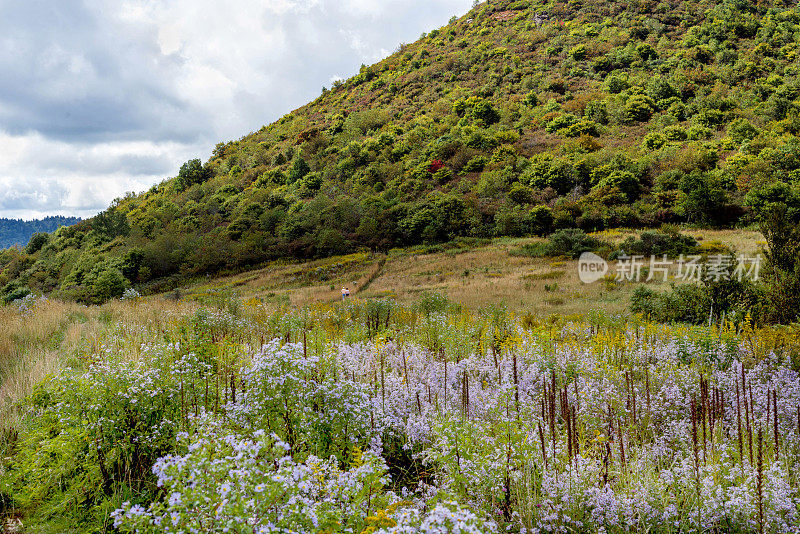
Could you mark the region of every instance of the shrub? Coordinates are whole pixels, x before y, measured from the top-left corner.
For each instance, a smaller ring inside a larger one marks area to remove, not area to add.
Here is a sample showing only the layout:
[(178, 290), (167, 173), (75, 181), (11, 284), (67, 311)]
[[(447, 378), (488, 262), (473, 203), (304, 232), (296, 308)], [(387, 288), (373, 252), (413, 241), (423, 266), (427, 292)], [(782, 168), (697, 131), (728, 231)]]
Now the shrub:
[(475, 156), (466, 163), (462, 169), (463, 172), (481, 172), (485, 167), (487, 163), (486, 157), (482, 156)]
[(644, 137), (642, 144), (643, 148), (647, 150), (656, 150), (662, 147), (666, 144), (667, 140), (666, 136), (659, 132), (651, 132)]
[(600, 124), (606, 124), (608, 121), (608, 115), (606, 103), (604, 100), (592, 100), (588, 102), (584, 111), (584, 117)]
[(713, 109), (704, 109), (694, 116), (694, 120), (698, 123), (709, 128), (714, 127), (718, 125), (723, 122), (724, 116), (719, 110)]
[(680, 181), (680, 190), (685, 194), (679, 207), (690, 222), (702, 222), (716, 224), (721, 222), (720, 218), (727, 201), (727, 194), (717, 178), (699, 171), (695, 171), (682, 177)]
[(523, 100), (524, 104), (529, 107), (534, 107), (539, 104), (539, 100), (537, 95), (535, 91), (532, 91), (527, 94)]
[(709, 139), (713, 136), (713, 132), (708, 128), (704, 126), (700, 125), (692, 125), (687, 132), (687, 136), (689, 140), (698, 140)]
[(728, 130), (728, 134), (732, 140), (738, 144), (751, 140), (758, 135), (758, 131), (750, 122), (743, 118), (739, 118), (730, 123)]
[(671, 86), (669, 82), (660, 76), (656, 76), (649, 81), (647, 88), (647, 94), (653, 101), (657, 102), (675, 97), (677, 96), (677, 91)]
[(616, 188), (629, 200), (634, 200), (639, 194), (641, 186), (639, 181), (633, 173), (623, 170), (616, 170), (599, 180), (594, 189), (612, 188)]
[(454, 103), (453, 108), (454, 113), (459, 116), (468, 116), (474, 119), (481, 120), (487, 125), (491, 125), (499, 121), (500, 115), (490, 102), (477, 97), (471, 97), (467, 100), (462, 99)]
[(627, 122), (644, 122), (650, 119), (654, 110), (654, 103), (646, 96), (637, 94), (630, 97), (624, 107), (624, 117)]
[(765, 282), (766, 288), (765, 318), (770, 322), (785, 323), (795, 322), (798, 318), (798, 310), (800, 310), (800, 214), (796, 196), (783, 201), (762, 202), (757, 212), (762, 232), (767, 242), (766, 258), (767, 262)]
[(677, 257), (678, 255), (691, 253), (695, 251), (698, 243), (693, 237), (684, 235), (676, 231), (661, 232), (651, 230), (642, 232), (638, 239), (632, 236), (625, 240), (620, 246), (620, 250), (629, 255), (641, 255), (646, 257), (666, 255), (670, 257)]
[(547, 248), (548, 255), (555, 256), (565, 256), (577, 258), (585, 252), (592, 251), (596, 251), (608, 245), (602, 241), (588, 235), (582, 230), (574, 228), (572, 229), (563, 229), (556, 232), (550, 236)]
[(550, 133), (553, 133), (559, 130), (567, 128), (577, 123), (579, 120), (575, 115), (568, 113), (559, 116), (550, 121), (546, 126), (545, 130)]
[(613, 94), (621, 93), (630, 87), (628, 80), (627, 74), (618, 70), (617, 72), (612, 72), (606, 79), (606, 86), (609, 92)]
[(577, 122), (562, 130), (565, 136), (570, 137), (578, 137), (582, 135), (597, 136), (598, 132), (597, 124), (593, 121), (589, 120), (583, 120)]
[(304, 158), (300, 157), (295, 159), (290, 170), (289, 171), (287, 177), (287, 183), (292, 184), (302, 179), (312, 171)]
[(554, 222), (554, 217), (551, 209), (546, 206), (536, 206), (529, 212), (531, 233), (541, 236), (547, 235), (553, 230)]
[(572, 58), (579, 61), (586, 59), (587, 55), (587, 50), (585, 45), (580, 44), (570, 49), (569, 54)]
[(695, 324), (702, 324), (709, 320), (711, 309), (711, 301), (702, 287), (697, 284), (686, 284), (675, 287), (669, 292), (658, 292), (642, 285), (636, 288), (631, 298), (631, 310), (635, 313), (641, 314), (655, 321), (667, 323), (681, 322)]
[(517, 204), (523, 205), (532, 203), (532, 192), (530, 188), (523, 185), (524, 184), (516, 183), (512, 187), (508, 195), (510, 200)]
[(682, 128), (678, 126), (672, 126), (665, 128), (662, 132), (667, 141), (683, 141), (687, 139), (687, 135), (686, 131)]

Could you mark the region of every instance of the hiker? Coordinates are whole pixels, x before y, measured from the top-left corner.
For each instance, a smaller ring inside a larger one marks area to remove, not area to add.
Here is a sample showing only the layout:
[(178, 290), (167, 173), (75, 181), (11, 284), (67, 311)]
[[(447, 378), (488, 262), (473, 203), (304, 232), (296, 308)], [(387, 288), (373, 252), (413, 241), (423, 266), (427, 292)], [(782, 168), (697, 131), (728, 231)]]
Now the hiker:
[(343, 288), (342, 291), (342, 299), (343, 301), (347, 299), (350, 295), (350, 292), (348, 288)]

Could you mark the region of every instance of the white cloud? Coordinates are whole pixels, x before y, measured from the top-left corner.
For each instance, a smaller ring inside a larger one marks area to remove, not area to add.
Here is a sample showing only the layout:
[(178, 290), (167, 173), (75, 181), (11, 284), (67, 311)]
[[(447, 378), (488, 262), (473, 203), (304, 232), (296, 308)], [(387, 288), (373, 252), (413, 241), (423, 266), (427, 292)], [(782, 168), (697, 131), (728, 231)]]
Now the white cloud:
[(52, 213), (73, 213), (85, 216), (104, 208), (110, 200), (129, 190), (141, 191), (171, 175), (190, 157), (207, 157), (216, 142), (241, 137), (312, 99), (336, 77), (356, 74), (361, 63), (371, 63), (389, 54), (397, 45), (445, 23), (450, 16), (467, 10), (470, 0), (226, 0), (62, 0), (56, 3), (0, 1), (4, 16), (0, 20), (0, 103), (0, 216), (35, 216)]

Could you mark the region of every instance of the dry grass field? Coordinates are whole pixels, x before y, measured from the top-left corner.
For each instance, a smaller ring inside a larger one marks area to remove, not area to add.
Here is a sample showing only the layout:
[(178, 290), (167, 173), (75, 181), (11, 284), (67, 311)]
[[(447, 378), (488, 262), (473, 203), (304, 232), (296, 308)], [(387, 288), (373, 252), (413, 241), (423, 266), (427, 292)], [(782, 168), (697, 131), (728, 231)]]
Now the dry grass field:
[[(502, 238), (478, 247), (431, 253), (413, 249), (392, 251), (386, 255), (362, 253), (302, 263), (277, 263), (259, 270), (213, 280), (185, 288), (186, 296), (200, 300), (219, 292), (232, 292), (248, 298), (256, 298), (266, 303), (300, 306), (320, 302), (330, 302), (340, 299), (341, 287), (348, 287), (354, 296), (360, 298), (392, 297), (401, 302), (414, 301), (422, 293), (431, 291), (444, 294), (451, 300), (473, 309), (494, 305), (504, 305), (513, 310), (525, 311), (538, 315), (584, 313), (593, 309), (601, 309), (608, 313), (622, 313), (628, 308), (630, 296), (638, 283), (615, 283), (611, 278), (587, 285), (579, 281), (577, 261), (557, 258), (534, 258), (510, 255), (510, 251), (537, 239), (512, 239)], [(749, 230), (686, 230), (711, 252), (723, 245), (743, 254), (756, 254), (763, 243), (761, 233)], [(631, 230), (614, 230), (596, 234), (599, 238), (617, 244), (638, 233)], [(647, 283), (652, 287), (666, 289), (671, 282), (655, 281)], [(613, 263), (609, 271), (616, 272)]]

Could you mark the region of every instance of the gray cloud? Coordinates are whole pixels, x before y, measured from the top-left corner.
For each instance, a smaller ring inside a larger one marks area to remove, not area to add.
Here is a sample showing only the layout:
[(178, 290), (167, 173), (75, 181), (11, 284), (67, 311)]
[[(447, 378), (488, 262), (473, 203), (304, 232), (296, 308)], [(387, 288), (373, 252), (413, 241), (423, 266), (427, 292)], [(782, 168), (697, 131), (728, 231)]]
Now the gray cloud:
[(346, 77), (357, 72), (361, 63), (371, 63), (389, 54), (395, 47), (445, 23), (450, 16), (465, 12), (470, 0), (227, 0), (61, 0), (57, 2), (0, 0), (0, 143), (0, 216), (38, 216), (51, 213), (91, 215), (128, 190), (142, 190), (169, 176), (189, 157), (207, 157), (216, 142), (240, 137), (313, 99), (336, 76)]

